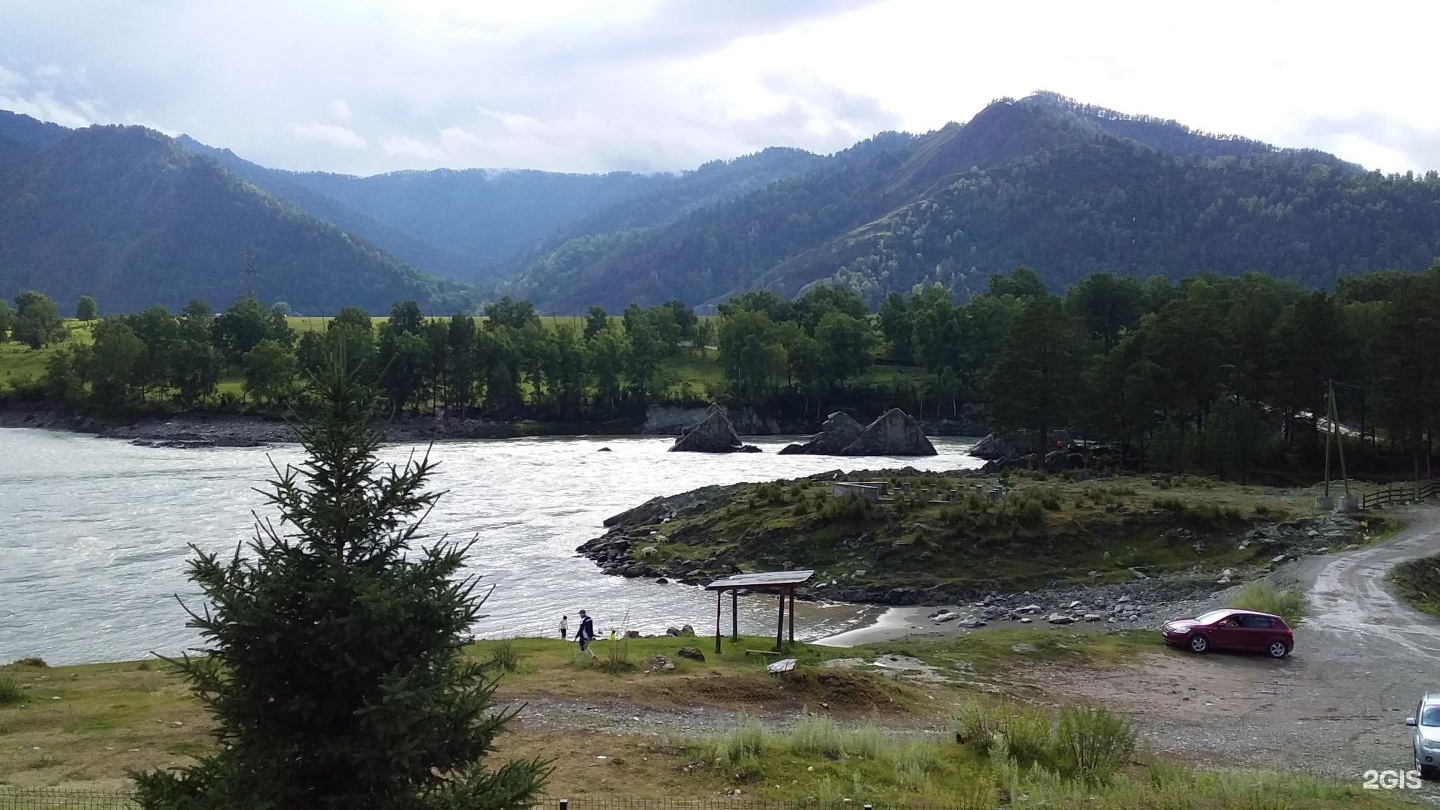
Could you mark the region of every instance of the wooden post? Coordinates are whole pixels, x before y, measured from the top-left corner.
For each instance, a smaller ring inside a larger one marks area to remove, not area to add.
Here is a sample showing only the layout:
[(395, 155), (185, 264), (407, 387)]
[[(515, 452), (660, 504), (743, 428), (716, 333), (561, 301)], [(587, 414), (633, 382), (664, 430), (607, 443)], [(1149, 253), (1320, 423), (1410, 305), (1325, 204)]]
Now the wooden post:
[(719, 655), (722, 651), (721, 620), (721, 611), (722, 607), (723, 591), (717, 591), (716, 623), (715, 640), (715, 653)]
[(795, 639), (794, 636), (794, 587), (792, 586), (789, 591), (788, 597), (789, 603), (789, 613), (788, 636), (789, 643), (793, 647)]
[(731, 590), (732, 596), (732, 643), (738, 643), (739, 639), (738, 632), (738, 589)]
[(783, 592), (780, 592), (778, 600), (779, 606), (777, 630), (775, 649), (777, 652), (782, 650), (783, 637), (785, 624), (785, 601)]

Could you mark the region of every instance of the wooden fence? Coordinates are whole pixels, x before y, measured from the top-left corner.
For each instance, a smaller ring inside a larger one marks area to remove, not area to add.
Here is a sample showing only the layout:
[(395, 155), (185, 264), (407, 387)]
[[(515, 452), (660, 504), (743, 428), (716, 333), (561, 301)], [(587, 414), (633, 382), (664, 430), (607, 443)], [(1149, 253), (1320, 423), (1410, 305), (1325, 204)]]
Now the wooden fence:
[(1427, 481), (1394, 485), (1374, 492), (1362, 495), (1360, 501), (1360, 509), (1371, 509), (1379, 507), (1416, 501), (1435, 496), (1440, 490), (1440, 481)]

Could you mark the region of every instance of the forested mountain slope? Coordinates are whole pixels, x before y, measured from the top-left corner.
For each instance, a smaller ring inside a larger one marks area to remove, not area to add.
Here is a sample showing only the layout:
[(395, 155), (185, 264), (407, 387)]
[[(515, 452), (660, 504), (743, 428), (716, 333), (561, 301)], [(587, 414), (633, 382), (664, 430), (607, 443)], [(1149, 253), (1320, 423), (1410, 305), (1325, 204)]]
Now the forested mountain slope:
[(223, 307), (244, 290), (243, 270), (250, 252), (256, 291), (264, 301), (285, 301), (297, 312), (334, 312), (348, 304), (383, 310), (396, 300), (414, 299), (442, 311), (473, 304), (470, 290), (423, 275), (367, 243), (255, 187), (212, 160), (187, 151), (171, 138), (141, 127), (100, 126), (71, 131), (44, 125), (37, 128), (17, 115), (0, 122), (0, 289), (8, 296), (21, 289), (38, 289), (65, 303), (82, 295), (95, 296), (103, 311), (131, 311), (158, 304), (177, 310), (195, 296)]
[(1093, 271), (1108, 270), (1127, 275), (1178, 278), (1210, 271), (1232, 276), (1252, 269), (1315, 286), (1330, 286), (1341, 275), (1383, 268), (1421, 269), (1440, 256), (1440, 182), (1432, 172), (1421, 178), (1380, 175), (1313, 150), (1282, 150), (1248, 139), (1207, 135), (1168, 121), (1101, 110), (1045, 93), (1023, 99), (996, 101), (963, 126), (955, 123), (923, 136), (883, 135), (818, 162), (814, 168), (729, 202), (702, 208), (669, 224), (571, 243), (531, 264), (511, 289), (550, 311), (575, 311), (593, 303), (620, 309), (633, 300), (648, 305), (675, 297), (696, 305), (762, 287), (793, 296), (815, 282), (840, 281), (862, 292), (873, 306), (889, 291), (939, 283), (960, 299), (982, 289), (990, 274), (1030, 265), (1056, 290)]

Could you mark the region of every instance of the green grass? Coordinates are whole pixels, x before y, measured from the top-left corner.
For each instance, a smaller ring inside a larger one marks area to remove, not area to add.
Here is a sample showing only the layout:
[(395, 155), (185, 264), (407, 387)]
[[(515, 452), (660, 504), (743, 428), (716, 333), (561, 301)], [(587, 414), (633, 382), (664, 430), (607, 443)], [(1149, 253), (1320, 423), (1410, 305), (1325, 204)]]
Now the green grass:
[(1303, 591), (1297, 588), (1281, 589), (1268, 581), (1258, 580), (1247, 584), (1237, 596), (1230, 600), (1229, 607), (1268, 613), (1280, 616), (1293, 627), (1303, 618), (1307, 606)]
[(21, 703), (25, 698), (25, 693), (15, 675), (0, 674), (0, 706), (4, 706)]
[(1055, 722), (1039, 707), (978, 702), (961, 710), (971, 718), (962, 724), (957, 742), (895, 735), (872, 721), (848, 727), (823, 716), (804, 715), (787, 731), (772, 730), (751, 719), (725, 734), (687, 744), (687, 758), (710, 764), (723, 789), (761, 800), (810, 801), (825, 805), (848, 803), (915, 804), (960, 808), (1024, 807), (1087, 808), (1317, 808), (1418, 806), (1406, 797), (1379, 796), (1356, 783), (1344, 784), (1302, 775), (1248, 771), (1202, 771), (1172, 761), (1135, 758), (1133, 730), (1125, 719), (1101, 710), (1065, 707)]
[[(1097, 713), (1010, 703), (976, 703), (999, 718), (990, 725), (1004, 739), (957, 744), (950, 735), (895, 734), (888, 716), (924, 710), (927, 725), (944, 725), (954, 699), (975, 696), (956, 687), (930, 685), (912, 709), (883, 700), (888, 715), (852, 707), (847, 719), (803, 713), (791, 729), (768, 729), (752, 719), (713, 737), (675, 742), (637, 735), (519, 726), (498, 738), (498, 759), (539, 757), (557, 762), (549, 795), (614, 795), (638, 799), (691, 800), (741, 790), (743, 799), (782, 801), (923, 804), (952, 808), (1035, 807), (1136, 808), (1371, 808), (1416, 806), (1405, 798), (1299, 774), (1195, 769), (1176, 761), (1124, 755), (1125, 730)], [(0, 675), (26, 684), (27, 701), (0, 707), (0, 785), (88, 790), (129, 790), (125, 768), (149, 769), (184, 765), (214, 746), (208, 715), (168, 668), (152, 661), (48, 668), (18, 662), (0, 667)], [(500, 679), (499, 698), (522, 701), (532, 696), (630, 701), (640, 705), (716, 705), (766, 712), (801, 701), (813, 709), (869, 690), (868, 697), (919, 693), (876, 676), (809, 666), (829, 657), (877, 656), (891, 644), (849, 649), (796, 645), (801, 666), (788, 682), (763, 673), (765, 661), (741, 653), (766, 644), (763, 638), (744, 638), (715, 657), (708, 638), (630, 639), (627, 652), (641, 665), (663, 653), (678, 665), (675, 671), (613, 673), (556, 639), (485, 640), (465, 649), (475, 661), (516, 656), (518, 668)], [(986, 633), (962, 640), (899, 645), (904, 651), (941, 663), (959, 655), (992, 672), (1041, 660), (1114, 661), (1154, 645), (1139, 643), (1140, 634), (1047, 632), (1025, 629)], [(1089, 778), (1080, 763), (1120, 762), (1107, 779)], [(704, 663), (674, 658), (677, 647), (689, 645), (706, 651)], [(1024, 640), (1037, 650), (1018, 654), (1010, 646)], [(1079, 752), (1072, 757), (1056, 748), (1063, 743)], [(596, 642), (601, 658), (610, 641)]]
[(1387, 576), (1395, 586), (1398, 595), (1415, 609), (1440, 617), (1440, 555), (1436, 555), (1407, 561), (1396, 565)]
[(91, 329), (92, 323), (68, 320), (64, 323), (67, 330), (67, 340), (36, 350), (30, 349), (27, 345), (11, 340), (0, 342), (0, 393), (13, 389), (33, 387), (43, 380), (49, 358), (68, 345), (74, 344), (87, 345), (92, 341)]
[[(1225, 568), (1264, 564), (1275, 552), (1261, 543), (1240, 546), (1233, 538), (1253, 521), (1277, 522), (1308, 515), (1308, 499), (1301, 494), (1219, 483), (1204, 479), (1153, 479), (1138, 477), (1091, 481), (1012, 475), (999, 479), (953, 476), (937, 473), (890, 479), (892, 490), (907, 482), (912, 495), (881, 503), (832, 497), (828, 482), (797, 480), (735, 485), (697, 510), (680, 514), (660, 528), (664, 541), (636, 545), (631, 552), (652, 544), (658, 551), (643, 560), (654, 572), (667, 574), (701, 561), (699, 577), (728, 570), (731, 564), (753, 571), (783, 567), (787, 561), (816, 571), (816, 581), (844, 585), (922, 589), (936, 584), (980, 590), (1028, 590), (1056, 583), (1104, 584), (1135, 581), (1134, 567), (1151, 576), (1209, 577)], [(877, 480), (877, 472), (857, 471), (845, 475), (848, 480)], [(996, 503), (985, 494), (998, 484), (1007, 489)], [(942, 504), (921, 497), (924, 490), (945, 497)]]

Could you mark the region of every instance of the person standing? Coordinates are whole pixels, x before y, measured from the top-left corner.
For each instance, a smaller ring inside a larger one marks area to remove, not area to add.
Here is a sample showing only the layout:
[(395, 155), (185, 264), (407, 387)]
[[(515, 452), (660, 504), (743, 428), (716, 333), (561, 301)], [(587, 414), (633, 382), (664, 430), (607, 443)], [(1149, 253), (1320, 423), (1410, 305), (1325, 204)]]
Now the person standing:
[(559, 636), (562, 641), (567, 640), (568, 624), (568, 615), (562, 615), (559, 626)]
[(580, 650), (595, 658), (595, 654), (589, 648), (590, 643), (595, 639), (592, 619), (587, 614), (585, 610), (579, 611), (580, 621), (576, 635), (576, 639), (579, 645)]

